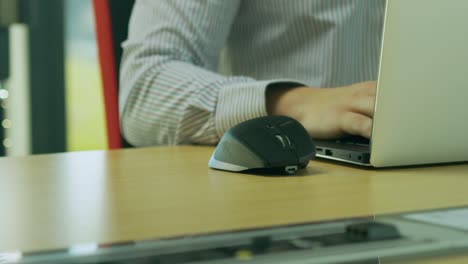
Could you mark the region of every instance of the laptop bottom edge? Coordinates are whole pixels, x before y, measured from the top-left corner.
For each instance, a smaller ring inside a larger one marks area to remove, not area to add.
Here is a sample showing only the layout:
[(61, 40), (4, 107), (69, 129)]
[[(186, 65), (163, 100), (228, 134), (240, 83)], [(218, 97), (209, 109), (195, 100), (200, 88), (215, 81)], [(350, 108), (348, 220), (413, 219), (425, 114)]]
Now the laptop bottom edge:
[(367, 166), (367, 167), (372, 166), (370, 163), (370, 152), (368, 151), (349, 150), (345, 149), (335, 148), (324, 146), (319, 146), (319, 144), (316, 148), (316, 157), (342, 162), (354, 164), (354, 165)]

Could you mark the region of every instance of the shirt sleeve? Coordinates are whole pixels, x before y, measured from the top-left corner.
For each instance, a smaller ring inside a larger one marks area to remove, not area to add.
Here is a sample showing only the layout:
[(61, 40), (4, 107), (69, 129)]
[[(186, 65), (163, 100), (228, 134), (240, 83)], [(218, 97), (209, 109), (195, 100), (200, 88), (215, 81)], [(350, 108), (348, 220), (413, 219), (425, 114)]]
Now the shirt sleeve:
[(137, 0), (131, 16), (128, 39), (123, 44), (124, 51), (121, 65), (119, 101), (122, 131), (125, 138), (134, 146), (189, 144), (215, 144), (226, 130), (238, 123), (252, 118), (266, 115), (265, 91), (268, 84), (282, 80), (260, 81), (244, 76), (227, 77), (215, 73), (218, 65), (220, 51), (224, 46), (231, 27), (239, 8), (240, 0), (212, 1)]

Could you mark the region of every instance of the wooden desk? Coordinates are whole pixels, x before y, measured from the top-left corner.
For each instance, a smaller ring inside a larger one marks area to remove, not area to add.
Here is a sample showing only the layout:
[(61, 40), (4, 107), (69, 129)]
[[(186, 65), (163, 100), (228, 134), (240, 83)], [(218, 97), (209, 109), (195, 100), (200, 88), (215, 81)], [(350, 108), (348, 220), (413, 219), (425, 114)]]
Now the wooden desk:
[(91, 242), (99, 243), (147, 239), (219, 231), (270, 226), (291, 223), (302, 223), (330, 219), (464, 205), (468, 205), (468, 164), (458, 165), (378, 170), (354, 168), (315, 161), (297, 177), (263, 177), (212, 170), (206, 166), (213, 147), (181, 147), (164, 147), (108, 151), (96, 151), (22, 157), (0, 158), (0, 216), (2, 229), (0, 237), (0, 252), (13, 250), (32, 251), (66, 247), (73, 244)]

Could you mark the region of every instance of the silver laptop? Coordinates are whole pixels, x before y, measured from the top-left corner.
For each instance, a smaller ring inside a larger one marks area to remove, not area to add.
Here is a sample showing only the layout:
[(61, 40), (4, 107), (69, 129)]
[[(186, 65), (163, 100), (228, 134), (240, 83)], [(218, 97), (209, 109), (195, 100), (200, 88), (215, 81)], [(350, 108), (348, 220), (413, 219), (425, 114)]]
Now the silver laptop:
[(387, 0), (375, 109), (371, 139), (368, 145), (363, 142), (317, 142), (317, 156), (330, 159), (377, 167), (412, 165), (468, 161), (468, 15), (468, 0)]

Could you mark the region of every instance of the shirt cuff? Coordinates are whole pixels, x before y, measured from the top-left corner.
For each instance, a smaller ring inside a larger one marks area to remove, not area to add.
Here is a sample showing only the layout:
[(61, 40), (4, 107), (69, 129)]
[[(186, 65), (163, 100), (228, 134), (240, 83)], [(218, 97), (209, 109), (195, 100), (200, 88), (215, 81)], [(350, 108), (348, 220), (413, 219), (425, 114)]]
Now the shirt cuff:
[(278, 80), (260, 81), (256, 81), (244, 83), (234, 83), (223, 86), (218, 95), (218, 101), (215, 116), (215, 122), (216, 132), (219, 138), (229, 129), (235, 125), (247, 120), (267, 115), (266, 102), (265, 96), (267, 88), (272, 85), (277, 86), (284, 84), (285, 87), (300, 86), (305, 86), (307, 85), (295, 80), (283, 79)]

